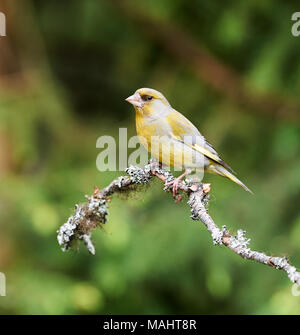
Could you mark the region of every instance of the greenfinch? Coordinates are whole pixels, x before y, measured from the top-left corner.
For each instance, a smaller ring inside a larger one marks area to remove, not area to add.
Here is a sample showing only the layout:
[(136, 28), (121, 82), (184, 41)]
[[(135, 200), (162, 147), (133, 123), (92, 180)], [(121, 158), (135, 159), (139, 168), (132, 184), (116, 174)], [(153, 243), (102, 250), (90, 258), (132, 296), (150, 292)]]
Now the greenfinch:
[(147, 88), (140, 88), (132, 95), (125, 100), (133, 105), (136, 113), (136, 128), (139, 140), (144, 147), (157, 159), (163, 164), (178, 169), (182, 168), (185, 172), (166, 185), (172, 185), (173, 195), (177, 193), (179, 181), (192, 171), (196, 169), (225, 177), (244, 188), (248, 192), (252, 193), (250, 189), (237, 178), (230, 166), (223, 161), (211, 144), (210, 145), (198, 130), (185, 116), (173, 109), (165, 97), (159, 92), (153, 89)]

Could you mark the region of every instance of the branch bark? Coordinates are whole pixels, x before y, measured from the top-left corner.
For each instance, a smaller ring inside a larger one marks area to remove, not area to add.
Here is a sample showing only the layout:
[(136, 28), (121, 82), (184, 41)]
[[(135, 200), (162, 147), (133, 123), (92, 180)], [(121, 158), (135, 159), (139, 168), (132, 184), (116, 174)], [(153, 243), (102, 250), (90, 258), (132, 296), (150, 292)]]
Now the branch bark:
[[(91, 240), (91, 231), (105, 223), (108, 213), (108, 203), (112, 194), (123, 192), (129, 192), (134, 189), (139, 185), (148, 183), (152, 178), (156, 177), (165, 183), (173, 180), (174, 176), (168, 171), (162, 169), (156, 161), (151, 161), (143, 169), (135, 166), (129, 167), (126, 171), (129, 176), (122, 176), (114, 180), (106, 187), (101, 190), (95, 187), (94, 193), (90, 196), (86, 196), (88, 202), (75, 206), (75, 214), (69, 218), (67, 222), (58, 229), (58, 242), (64, 251), (72, 247), (73, 243), (77, 240), (82, 240), (85, 244), (91, 254), (95, 255), (95, 249)], [(187, 194), (189, 199), (188, 201), (191, 211), (191, 217), (193, 220), (200, 221), (205, 225), (212, 237), (214, 245), (223, 245), (244, 259), (251, 260), (285, 271), (292, 282), (300, 285), (300, 274), (295, 267), (291, 265), (286, 257), (279, 257), (269, 256), (262, 252), (251, 250), (249, 246), (250, 240), (246, 238), (245, 231), (239, 229), (235, 235), (232, 235), (225, 226), (220, 229), (216, 224), (209, 214), (206, 208), (209, 198), (209, 194), (203, 189), (203, 184), (181, 181), (178, 189)], [(163, 190), (170, 191), (172, 186), (165, 186)]]

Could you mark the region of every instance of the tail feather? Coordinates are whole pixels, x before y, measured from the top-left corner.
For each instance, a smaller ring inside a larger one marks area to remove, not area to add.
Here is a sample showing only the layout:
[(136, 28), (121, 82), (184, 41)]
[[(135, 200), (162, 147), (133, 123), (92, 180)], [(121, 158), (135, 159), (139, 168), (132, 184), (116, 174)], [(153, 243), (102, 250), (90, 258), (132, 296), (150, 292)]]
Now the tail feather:
[(207, 167), (207, 171), (212, 173), (215, 174), (225, 177), (229, 179), (235, 183), (239, 185), (245, 190), (252, 194), (254, 193), (244, 184), (235, 176), (230, 172), (223, 167), (224, 166), (214, 164), (210, 164), (208, 168)]

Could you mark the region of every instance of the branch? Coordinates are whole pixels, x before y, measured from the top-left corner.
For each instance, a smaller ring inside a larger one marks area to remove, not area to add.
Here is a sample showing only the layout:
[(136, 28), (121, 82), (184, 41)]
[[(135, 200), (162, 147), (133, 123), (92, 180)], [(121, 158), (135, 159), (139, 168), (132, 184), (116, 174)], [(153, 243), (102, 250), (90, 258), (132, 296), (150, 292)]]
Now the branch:
[[(155, 176), (165, 183), (173, 180), (174, 176), (168, 171), (161, 168), (158, 163), (154, 161), (150, 161), (143, 169), (135, 166), (130, 166), (126, 171), (129, 176), (122, 176), (111, 182), (108, 186), (101, 190), (96, 187), (92, 196), (86, 196), (88, 202), (75, 206), (75, 214), (69, 218), (67, 222), (58, 229), (58, 242), (64, 251), (72, 247), (73, 243), (78, 240), (82, 240), (85, 244), (91, 254), (95, 255), (95, 249), (90, 239), (92, 230), (100, 226), (106, 222), (106, 218), (108, 214), (108, 203), (112, 194), (116, 193), (129, 192), (136, 189), (139, 185), (146, 184)], [(214, 245), (224, 245), (237, 254), (245, 259), (252, 260), (285, 271), (292, 282), (300, 285), (300, 274), (295, 267), (291, 265), (286, 257), (277, 257), (269, 256), (262, 252), (254, 251), (249, 248), (250, 239), (245, 238), (245, 231), (239, 229), (236, 235), (232, 235), (224, 225), (221, 230), (215, 223), (209, 214), (206, 208), (209, 198), (209, 194), (207, 193), (203, 184), (181, 181), (178, 189), (185, 193), (189, 198), (188, 203), (191, 209), (191, 217), (193, 220), (200, 221), (206, 226), (212, 237)], [(165, 186), (163, 190), (170, 191), (172, 186)], [(181, 199), (180, 194), (176, 201)]]

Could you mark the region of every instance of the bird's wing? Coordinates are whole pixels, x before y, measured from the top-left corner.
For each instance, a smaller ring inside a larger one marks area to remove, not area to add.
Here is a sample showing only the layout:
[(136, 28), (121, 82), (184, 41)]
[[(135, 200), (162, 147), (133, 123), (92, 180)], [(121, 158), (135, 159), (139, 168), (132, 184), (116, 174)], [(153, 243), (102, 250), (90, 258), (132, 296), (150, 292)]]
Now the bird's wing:
[(174, 111), (170, 113), (165, 117), (170, 127), (170, 131), (169, 136), (178, 141), (184, 143), (203, 155), (233, 172), (230, 166), (221, 159), (216, 151), (212, 146), (204, 137), (192, 123), (185, 117), (177, 111), (173, 110)]

